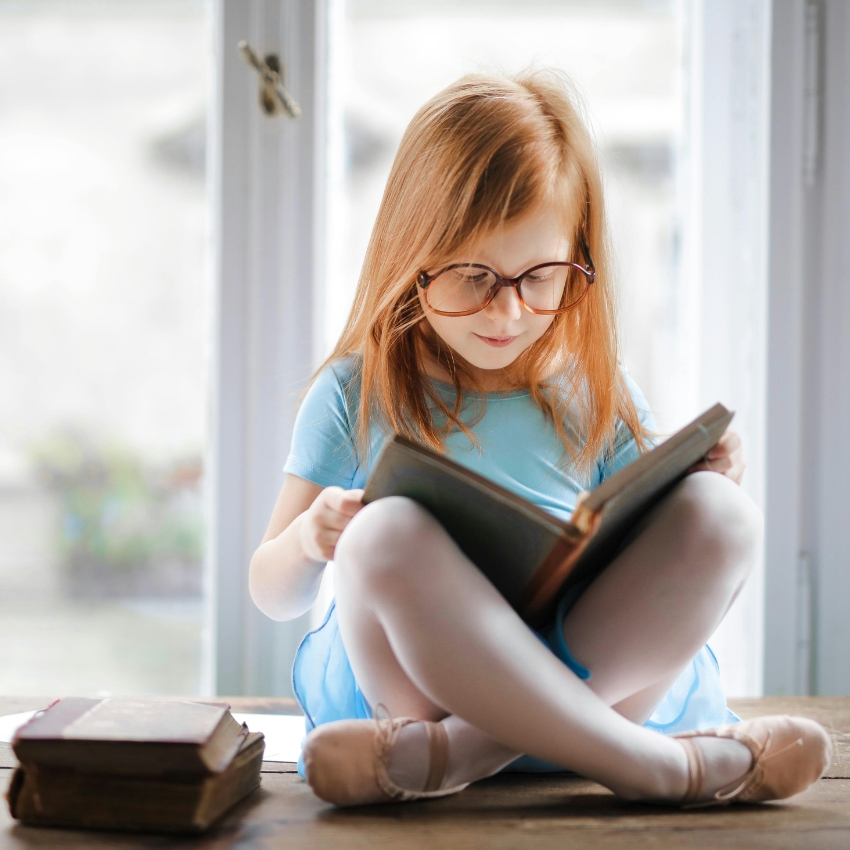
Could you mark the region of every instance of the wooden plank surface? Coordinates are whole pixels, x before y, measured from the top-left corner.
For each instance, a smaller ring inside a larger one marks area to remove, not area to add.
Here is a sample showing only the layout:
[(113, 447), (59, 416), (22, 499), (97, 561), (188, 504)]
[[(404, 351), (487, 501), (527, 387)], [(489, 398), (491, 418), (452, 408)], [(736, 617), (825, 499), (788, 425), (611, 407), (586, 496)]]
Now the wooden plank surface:
[(850, 844), (850, 780), (823, 780), (803, 795), (781, 804), (682, 811), (677, 809), (624, 803), (594, 783), (574, 778), (504, 776), (481, 782), (455, 796), (434, 801), (339, 810), (320, 802), (295, 774), (264, 774), (262, 787), (227, 816), (208, 836), (190, 839), (23, 827), (14, 823), (5, 810), (0, 815), (0, 850), (30, 848), (158, 848), (176, 845), (219, 850), (226, 848), (310, 848), (314, 850), (353, 848), (422, 850), (442, 847), (512, 849), (615, 848), (625, 850), (733, 847), (820, 850), (845, 850)]
[[(476, 784), (456, 796), (428, 802), (338, 810), (319, 801), (296, 773), (264, 772), (262, 787), (228, 815), (216, 829), (197, 839), (177, 839), (173, 837), (27, 828), (13, 822), (4, 806), (0, 812), (0, 850), (32, 848), (161, 848), (174, 846), (220, 850), (227, 848), (352, 848), (421, 850), (436, 848), (493, 848), (497, 850), (592, 848), (607, 850), (687, 850), (694, 848), (733, 848), (834, 850), (850, 848), (850, 778), (823, 779), (805, 793), (783, 803), (683, 811), (673, 808), (623, 803), (597, 784), (574, 777), (504, 775)], [(850, 733), (850, 698), (818, 698), (734, 700), (731, 707), (744, 717), (766, 714), (786, 713), (813, 717), (829, 729), (838, 752), (830, 775), (847, 774)], [(13, 704), (0, 697), (0, 715), (35, 707), (19, 700)], [(0, 791), (4, 791), (11, 770), (0, 770)], [(274, 701), (264, 701), (268, 710), (274, 707)]]

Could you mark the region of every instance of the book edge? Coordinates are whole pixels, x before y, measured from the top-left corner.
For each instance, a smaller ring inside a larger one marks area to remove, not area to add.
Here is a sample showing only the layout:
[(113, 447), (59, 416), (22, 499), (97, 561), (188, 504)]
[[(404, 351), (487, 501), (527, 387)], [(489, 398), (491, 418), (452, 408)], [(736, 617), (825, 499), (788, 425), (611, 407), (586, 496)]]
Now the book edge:
[[(616, 472), (610, 477), (588, 492), (582, 504), (585, 511), (595, 513), (602, 509), (608, 501), (643, 475), (650, 468), (674, 453), (702, 430), (727, 417), (730, 422), (735, 413), (717, 403), (678, 431), (665, 441)], [(707, 453), (716, 443), (705, 448)]]

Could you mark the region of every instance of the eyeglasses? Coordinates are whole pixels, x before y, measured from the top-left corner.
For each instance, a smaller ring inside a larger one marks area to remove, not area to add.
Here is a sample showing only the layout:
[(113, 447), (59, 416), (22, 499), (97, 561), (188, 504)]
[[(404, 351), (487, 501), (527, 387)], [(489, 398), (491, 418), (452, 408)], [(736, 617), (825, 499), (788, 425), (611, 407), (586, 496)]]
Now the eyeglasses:
[(420, 270), (416, 282), (423, 291), (426, 303), (435, 314), (446, 316), (461, 316), (470, 315), (486, 308), (503, 286), (513, 286), (523, 307), (533, 314), (552, 315), (563, 313), (576, 307), (584, 299), (595, 280), (596, 272), (589, 250), (582, 241), (582, 250), (587, 266), (571, 262), (559, 262), (536, 265), (514, 278), (504, 278), (491, 268), (481, 264), (453, 264), (432, 275)]

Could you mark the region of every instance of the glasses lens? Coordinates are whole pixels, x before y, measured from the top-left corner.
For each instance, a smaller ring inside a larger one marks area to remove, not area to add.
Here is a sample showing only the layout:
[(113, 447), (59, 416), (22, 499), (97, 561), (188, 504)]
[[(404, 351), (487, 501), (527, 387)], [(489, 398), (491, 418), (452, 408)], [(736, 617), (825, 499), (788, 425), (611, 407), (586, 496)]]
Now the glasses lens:
[(564, 309), (580, 301), (587, 289), (588, 285), (586, 276), (578, 270), (569, 266), (557, 266), (553, 265), (538, 268), (523, 277), (521, 284), (522, 297), (528, 307), (534, 310), (548, 311)]
[(480, 308), (485, 304), (496, 281), (494, 274), (486, 269), (470, 265), (464, 265), (448, 269), (437, 276), (431, 283), (427, 290), (427, 302), (432, 309), (447, 313), (463, 313)]

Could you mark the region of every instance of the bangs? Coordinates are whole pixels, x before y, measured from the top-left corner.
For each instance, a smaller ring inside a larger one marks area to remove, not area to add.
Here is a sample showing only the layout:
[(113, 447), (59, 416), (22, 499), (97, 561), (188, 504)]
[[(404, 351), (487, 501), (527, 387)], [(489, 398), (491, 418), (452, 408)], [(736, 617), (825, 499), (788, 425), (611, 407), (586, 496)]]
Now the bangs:
[(443, 213), (442, 228), (435, 221), (431, 233), (434, 242), (424, 250), (434, 258), (445, 259), (480, 236), (524, 216), (550, 200), (562, 211), (564, 226), (574, 230), (580, 218), (581, 181), (577, 179), (579, 170), (568, 154), (570, 150), (562, 128), (527, 91), (511, 97), (495, 97), (491, 90), (485, 99), (473, 90), (468, 101), (462, 98), (431, 127), (435, 137), (441, 137), (439, 162), (430, 162), (426, 173), (420, 172), (421, 185), (431, 183), (428, 192), (449, 198), (450, 216)]

